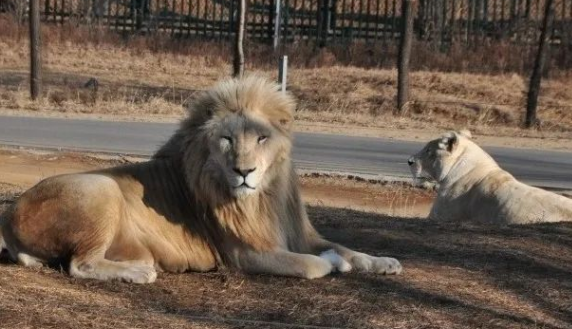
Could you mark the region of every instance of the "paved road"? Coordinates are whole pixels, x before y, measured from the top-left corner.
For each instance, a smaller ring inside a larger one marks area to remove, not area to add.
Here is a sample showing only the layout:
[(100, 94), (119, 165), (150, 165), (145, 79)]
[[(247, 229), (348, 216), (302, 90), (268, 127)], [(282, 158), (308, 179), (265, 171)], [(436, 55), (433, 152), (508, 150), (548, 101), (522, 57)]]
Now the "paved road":
[[(30, 147), (53, 148), (138, 155), (150, 155), (165, 141), (176, 128), (176, 124), (160, 123), (134, 123), (60, 119), (12, 117), (0, 117), (0, 144)], [(400, 141), (388, 139), (305, 133), (296, 133), (294, 157), (299, 169), (314, 171), (330, 171), (363, 175), (370, 177), (390, 177), (396, 179), (406, 179), (410, 177), (406, 162), (407, 158), (422, 147), (422, 143)], [(501, 165), (516, 176), (530, 184), (546, 187), (572, 190), (572, 153), (538, 150), (491, 147), (486, 148)]]

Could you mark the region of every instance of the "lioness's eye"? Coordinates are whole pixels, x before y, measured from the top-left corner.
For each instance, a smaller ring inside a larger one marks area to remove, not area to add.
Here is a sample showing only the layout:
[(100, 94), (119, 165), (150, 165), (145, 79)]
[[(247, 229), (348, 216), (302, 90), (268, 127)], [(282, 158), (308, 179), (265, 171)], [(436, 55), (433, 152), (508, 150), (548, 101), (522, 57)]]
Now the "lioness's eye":
[(267, 136), (261, 135), (263, 136), (259, 136), (258, 139), (258, 143), (261, 144), (265, 143), (267, 141), (268, 137), (269, 136)]
[(229, 143), (232, 144), (232, 137), (228, 136), (221, 136), (221, 139), (225, 140)]

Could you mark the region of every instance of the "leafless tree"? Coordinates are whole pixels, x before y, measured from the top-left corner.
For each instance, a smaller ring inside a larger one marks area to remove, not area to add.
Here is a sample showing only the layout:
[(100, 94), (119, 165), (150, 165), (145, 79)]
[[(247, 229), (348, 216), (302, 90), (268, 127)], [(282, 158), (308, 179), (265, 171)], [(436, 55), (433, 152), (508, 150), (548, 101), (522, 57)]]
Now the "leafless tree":
[(409, 96), (409, 67), (413, 34), (413, 27), (415, 4), (415, 0), (403, 0), (402, 15), (403, 15), (401, 31), (401, 37), (398, 58), (398, 79), (397, 102), (397, 113), (402, 113), (406, 104), (407, 104)]
[(528, 93), (525, 123), (525, 128), (530, 128), (538, 124), (537, 113), (537, 106), (542, 76), (546, 60), (546, 57), (549, 46), (550, 33), (554, 19), (553, 0), (546, 0), (545, 5), (545, 12), (543, 22), (536, 59), (530, 81)]
[(238, 17), (234, 50), (233, 73), (233, 77), (242, 77), (244, 73), (244, 55), (243, 46), (245, 31), (246, 5), (246, 0), (239, 0)]

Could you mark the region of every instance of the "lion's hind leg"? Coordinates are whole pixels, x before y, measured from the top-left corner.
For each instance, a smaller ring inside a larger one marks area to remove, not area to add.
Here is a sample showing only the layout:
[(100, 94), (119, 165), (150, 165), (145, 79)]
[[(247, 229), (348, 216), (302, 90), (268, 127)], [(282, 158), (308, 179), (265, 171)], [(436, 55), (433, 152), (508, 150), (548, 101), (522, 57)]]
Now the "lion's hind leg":
[(69, 271), (71, 275), (78, 278), (82, 278), (104, 280), (118, 280), (126, 282), (139, 283), (151, 283), (155, 281), (157, 276), (157, 272), (153, 265), (143, 261), (113, 261), (100, 257), (95, 257), (88, 260), (75, 257), (71, 261)]

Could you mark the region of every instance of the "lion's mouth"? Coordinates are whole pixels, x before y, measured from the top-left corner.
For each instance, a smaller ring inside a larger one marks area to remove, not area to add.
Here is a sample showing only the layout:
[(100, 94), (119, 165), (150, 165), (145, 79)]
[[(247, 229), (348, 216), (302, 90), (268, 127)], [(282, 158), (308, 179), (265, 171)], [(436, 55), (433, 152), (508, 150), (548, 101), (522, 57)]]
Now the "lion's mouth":
[(249, 185), (245, 183), (244, 183), (233, 188), (232, 193), (237, 197), (241, 198), (255, 193), (256, 192), (256, 188)]
[(246, 188), (250, 189), (255, 190), (255, 187), (253, 187), (249, 185), (245, 182), (242, 183), (242, 184), (234, 188)]

